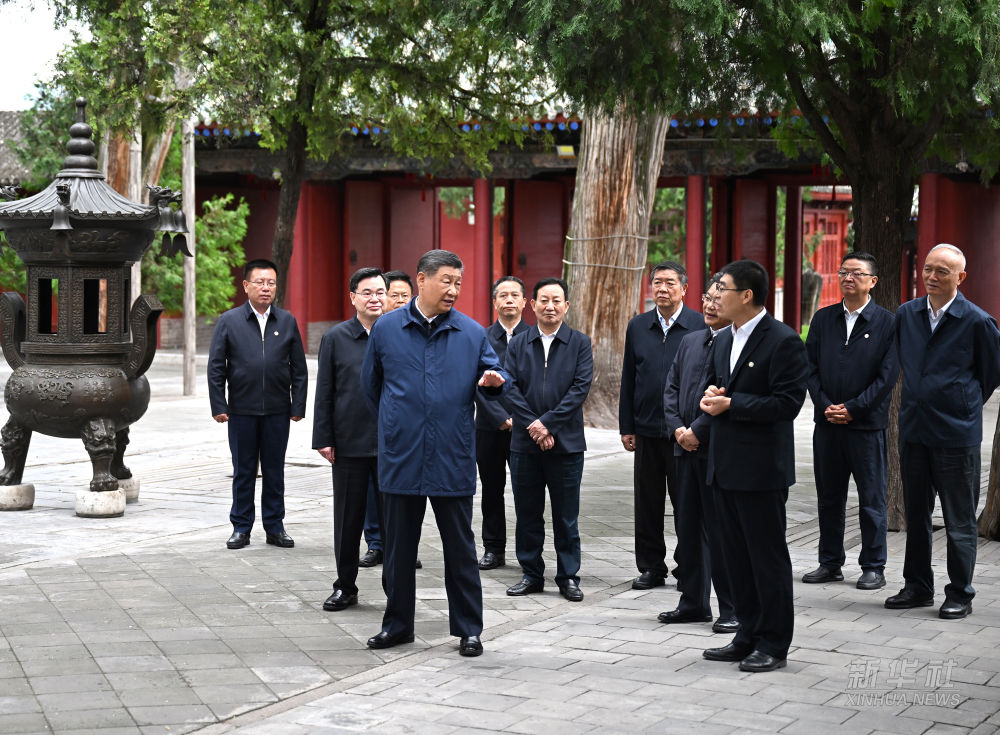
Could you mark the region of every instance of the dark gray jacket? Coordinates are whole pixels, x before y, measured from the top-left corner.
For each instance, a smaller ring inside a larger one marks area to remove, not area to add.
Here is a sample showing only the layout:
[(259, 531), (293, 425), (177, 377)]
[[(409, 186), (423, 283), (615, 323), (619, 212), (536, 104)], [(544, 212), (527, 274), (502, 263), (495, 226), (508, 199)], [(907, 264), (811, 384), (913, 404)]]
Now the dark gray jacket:
[[(510, 412), (499, 401), (484, 399), (477, 394), (476, 399), (476, 431), (496, 431), (510, 417)], [(506, 337), (506, 331), (498, 321), (487, 329), (487, 337), (502, 365), (508, 345)], [(522, 320), (515, 327), (513, 331), (515, 337), (530, 327)]]
[(313, 424), (313, 448), (333, 447), (337, 457), (371, 457), (377, 455), (378, 443), (376, 420), (363, 393), (360, 379), (361, 369), (368, 343), (368, 334), (356, 316), (331, 328), (323, 336), (319, 350)]

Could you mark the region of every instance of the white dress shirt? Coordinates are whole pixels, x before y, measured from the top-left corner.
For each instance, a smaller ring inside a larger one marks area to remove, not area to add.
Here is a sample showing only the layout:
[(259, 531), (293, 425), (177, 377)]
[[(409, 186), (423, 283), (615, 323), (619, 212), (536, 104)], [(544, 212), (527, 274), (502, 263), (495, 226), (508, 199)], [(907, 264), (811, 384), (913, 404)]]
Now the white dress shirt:
[(935, 331), (944, 315), (957, 297), (957, 291), (956, 295), (943, 306), (936, 314), (928, 297), (927, 304), (930, 327), (932, 333)]
[(262, 313), (251, 307), (254, 314), (257, 318), (261, 334), (262, 341), (264, 338), (267, 319), (271, 312), (271, 306), (269, 305), (267, 309)]
[(741, 353), (753, 331), (766, 314), (766, 309), (762, 309), (759, 313), (739, 328), (738, 329), (734, 323), (731, 327), (733, 334), (733, 342), (730, 355), (730, 373), (734, 370)]
[(842, 302), (845, 317), (846, 327), (846, 334), (845, 345), (848, 342), (858, 317), (871, 301), (870, 296), (869, 297), (865, 304), (853, 311), (850, 311), (847, 307), (845, 302)]

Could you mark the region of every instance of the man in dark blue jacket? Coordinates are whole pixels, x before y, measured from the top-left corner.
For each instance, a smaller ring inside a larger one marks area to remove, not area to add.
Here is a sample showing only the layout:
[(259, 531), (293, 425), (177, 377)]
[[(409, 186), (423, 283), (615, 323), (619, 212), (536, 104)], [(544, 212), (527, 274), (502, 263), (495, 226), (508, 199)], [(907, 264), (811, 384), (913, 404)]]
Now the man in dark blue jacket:
[(819, 310), (812, 318), (806, 343), (810, 372), (807, 386), (814, 405), (814, 466), (820, 534), (818, 553), (819, 567), (801, 577), (804, 583), (821, 583), (844, 580), (841, 569), (846, 559), (844, 544), (845, 519), (849, 480), (853, 474), (859, 498), (859, 516), (862, 544), (858, 559), (862, 573), (855, 586), (868, 591), (885, 586), (884, 569), (887, 556), (886, 484), (887, 480), (886, 434), (891, 393), (900, 372), (894, 341), (894, 314), (872, 302), (870, 292), (878, 281), (877, 263), (871, 254), (851, 251), (844, 256), (838, 274), (843, 301)]
[(245, 265), (243, 286), (249, 302), (224, 313), (217, 322), (212, 339), (207, 370), (210, 406), (215, 421), (228, 424), (233, 464), (233, 501), (230, 517), (234, 531), (227, 543), (228, 548), (237, 549), (248, 545), (254, 520), (254, 492), (258, 463), (262, 474), (261, 509), (267, 544), (291, 548), (295, 543), (284, 529), (284, 459), (289, 433), (289, 420), (298, 422), (305, 414), (308, 378), (303, 346), (295, 318), (288, 312), (273, 305), (277, 274), (276, 266), (268, 260), (253, 260)]
[(593, 360), (590, 338), (563, 323), (569, 305), (567, 284), (560, 278), (545, 278), (535, 284), (531, 305), (537, 319), (537, 325), (513, 339), (505, 357), (504, 365), (511, 378), (511, 386), (502, 400), (512, 413), (511, 474), (517, 520), (515, 541), (517, 557), (524, 573), (522, 580), (508, 589), (506, 594), (514, 596), (540, 592), (544, 589), (544, 563), (543, 559), (545, 491), (547, 486), (552, 507), (553, 535), (557, 558), (556, 582), (563, 596), (570, 601), (582, 601), (578, 572), (582, 561), (578, 525), (580, 487), (586, 446), (582, 406), (589, 392), (593, 376)]
[(713, 625), (713, 632), (734, 633), (739, 630), (723, 553), (721, 532), (716, 511), (715, 490), (707, 481), (707, 469), (710, 417), (699, 408), (706, 387), (714, 378), (712, 367), (712, 348), (716, 337), (731, 321), (718, 315), (720, 273), (710, 281), (703, 299), (703, 316), (706, 329), (688, 334), (682, 339), (668, 375), (664, 399), (666, 421), (673, 438), (677, 475), (675, 522), (677, 538), (677, 555), (686, 562), (678, 567), (678, 586), (681, 596), (676, 609), (658, 614), (658, 621), (667, 624), (711, 621), (710, 593), (714, 583), (719, 605), (719, 617)]
[(620, 389), (619, 426), (622, 444), (626, 450), (635, 452), (634, 483), (635, 557), (640, 576), (633, 583), (633, 588), (644, 590), (663, 585), (668, 572), (664, 531), (665, 503), (668, 491), (674, 506), (675, 465), (672, 445), (663, 414), (663, 399), (666, 377), (682, 337), (692, 331), (701, 331), (704, 326), (701, 315), (683, 305), (687, 284), (686, 270), (678, 263), (666, 261), (651, 269), (650, 280), (655, 304), (654, 308), (633, 318), (627, 327)]
[(994, 318), (964, 298), (958, 289), (966, 276), (966, 259), (960, 249), (950, 244), (939, 244), (929, 251), (922, 272), (927, 295), (907, 302), (897, 310), (896, 333), (904, 384), (898, 421), (907, 530), (903, 590), (885, 601), (886, 608), (901, 609), (933, 605), (934, 579), (931, 560), (932, 542), (931, 514), (937, 494), (940, 500), (946, 527), (948, 583), (938, 617), (955, 620), (970, 615), (975, 591), (972, 584), (978, 541), (976, 514), (979, 499), (983, 405), (1000, 383), (1000, 333)]
[(381, 504), (377, 473), (377, 433), (373, 415), (362, 393), (360, 374), (371, 328), (382, 314), (386, 299), (387, 283), (379, 268), (367, 267), (356, 271), (349, 280), (349, 296), (356, 313), (354, 317), (329, 329), (322, 338), (318, 357), (312, 446), (333, 466), (334, 546), (338, 577), (333, 586), (333, 593), (323, 602), (324, 611), (340, 611), (357, 603), (357, 580), (359, 564), (359, 546), (365, 518), (369, 485), (375, 487), (372, 494), (377, 514)]
[(384, 573), (387, 603), (380, 632), (366, 641), (369, 648), (382, 649), (414, 641), (415, 597), (415, 563), (427, 498), (431, 501), (442, 542), (451, 634), (460, 638), (459, 653), (465, 657), (482, 654), (482, 593), (474, 536), (471, 525), (476, 480), (474, 414), (474, 397), (477, 391), (498, 397), (507, 381), (482, 326), (453, 308), (461, 290), (462, 260), (447, 250), (430, 250), (418, 262), (417, 297), (406, 306), (381, 317), (372, 328), (361, 374), (362, 387), (373, 411), (377, 412), (379, 485), (383, 493)]
[[(482, 490), (481, 506), (482, 514), (482, 538), (484, 553), (479, 562), (481, 571), (505, 566), (506, 526), (504, 499), (507, 465), (510, 454), (512, 420), (509, 412), (500, 402), (476, 397), (476, 456)], [(493, 284), (491, 295), (498, 316), (497, 320), (487, 331), (488, 339), (502, 364), (508, 344), (513, 336), (527, 330), (529, 326), (520, 319), (527, 302), (523, 280), (513, 276), (503, 276)]]

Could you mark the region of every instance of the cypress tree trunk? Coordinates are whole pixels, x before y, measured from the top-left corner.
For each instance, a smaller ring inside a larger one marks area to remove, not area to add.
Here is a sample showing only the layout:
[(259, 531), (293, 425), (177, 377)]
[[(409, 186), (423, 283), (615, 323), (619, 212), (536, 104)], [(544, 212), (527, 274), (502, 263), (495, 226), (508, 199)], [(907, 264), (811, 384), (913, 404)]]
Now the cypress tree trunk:
[(649, 223), (669, 120), (666, 114), (636, 114), (622, 102), (613, 115), (594, 113), (585, 114), (566, 253), (566, 276), (570, 286), (569, 324), (592, 337), (594, 359), (594, 381), (584, 409), (587, 423), (600, 428), (617, 428), (618, 403), (625, 332), (628, 320), (638, 312), (641, 281), (645, 273)]

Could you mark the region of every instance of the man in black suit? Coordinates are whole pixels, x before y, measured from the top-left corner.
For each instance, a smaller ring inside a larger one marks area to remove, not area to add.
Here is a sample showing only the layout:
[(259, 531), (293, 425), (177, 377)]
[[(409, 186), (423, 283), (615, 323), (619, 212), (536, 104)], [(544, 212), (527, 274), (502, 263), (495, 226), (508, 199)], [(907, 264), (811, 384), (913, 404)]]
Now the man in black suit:
[[(476, 395), (476, 442), (477, 464), (482, 490), (481, 504), (482, 514), (482, 537), (484, 553), (478, 564), (482, 571), (505, 566), (506, 528), (504, 497), (507, 463), (509, 462), (512, 424), (510, 413), (499, 401), (486, 400)], [(491, 294), (498, 319), (487, 331), (487, 336), (502, 365), (509, 342), (513, 336), (527, 330), (529, 326), (520, 319), (527, 302), (523, 280), (513, 276), (503, 276), (493, 284)]]
[(711, 416), (707, 480), (714, 484), (725, 558), (740, 628), (730, 645), (705, 650), (702, 655), (709, 660), (740, 662), (740, 670), (751, 672), (769, 671), (785, 666), (793, 631), (792, 568), (785, 538), (786, 524), (785, 506), (789, 487), (795, 482), (793, 422), (805, 398), (808, 365), (805, 348), (797, 333), (768, 314), (763, 307), (769, 290), (766, 270), (755, 261), (743, 260), (726, 265), (721, 272), (719, 316), (733, 320), (730, 328), (722, 331), (715, 342), (713, 361), (715, 382), (706, 389), (700, 408)]
[(719, 617), (713, 625), (713, 632), (734, 633), (739, 629), (722, 551), (722, 541), (715, 504), (715, 489), (706, 481), (710, 417), (699, 408), (706, 387), (714, 378), (712, 348), (717, 334), (730, 325), (730, 320), (718, 315), (720, 273), (710, 281), (703, 298), (703, 315), (706, 329), (686, 335), (681, 341), (667, 379), (664, 403), (667, 424), (673, 437), (677, 476), (675, 523), (677, 538), (677, 556), (685, 561), (678, 568), (678, 587), (682, 594), (675, 610), (660, 613), (657, 620), (666, 624), (711, 621), (710, 592), (714, 583), (719, 605)]
[(582, 406), (589, 392), (593, 375), (593, 358), (590, 338), (564, 324), (569, 305), (567, 284), (560, 278), (544, 278), (535, 285), (531, 303), (538, 325), (517, 336), (509, 346), (503, 366), (511, 378), (510, 388), (502, 400), (513, 415), (513, 435), (511, 441), (511, 475), (517, 520), (515, 541), (517, 557), (524, 574), (522, 580), (506, 590), (508, 595), (517, 596), (541, 592), (544, 588), (544, 563), (543, 559), (545, 492), (547, 486), (552, 508), (553, 536), (557, 559), (556, 583), (565, 599), (574, 602), (582, 601), (584, 595), (579, 586), (581, 551), (578, 523), (580, 489), (586, 446)]
[(884, 571), (887, 555), (886, 485), (887, 481), (886, 435), (891, 394), (900, 370), (895, 345), (895, 315), (871, 301), (870, 292), (878, 282), (877, 263), (871, 254), (851, 251), (844, 256), (838, 274), (843, 301), (819, 310), (812, 318), (806, 344), (810, 370), (808, 389), (814, 405), (815, 428), (813, 437), (814, 465), (820, 533), (818, 552), (819, 567), (801, 577), (804, 583), (822, 583), (843, 580), (845, 515), (849, 478), (853, 474), (859, 498), (859, 517), (862, 545), (858, 561), (863, 572), (856, 584), (857, 589), (872, 590), (886, 586)]
[(324, 611), (340, 611), (357, 603), (357, 580), (359, 564), (359, 545), (365, 517), (369, 485), (374, 488), (373, 496), (377, 514), (380, 506), (377, 471), (378, 440), (375, 419), (363, 395), (360, 374), (371, 328), (382, 313), (386, 300), (387, 284), (379, 268), (367, 267), (354, 272), (349, 281), (350, 301), (356, 313), (354, 317), (331, 328), (323, 335), (318, 356), (313, 435), (313, 447), (333, 466), (334, 546), (338, 577), (333, 586), (333, 593), (323, 602)]
[(267, 543), (281, 547), (294, 547), (294, 540), (284, 531), (284, 459), (289, 433), (289, 420), (297, 422), (305, 415), (308, 376), (303, 346), (295, 318), (288, 312), (273, 305), (276, 289), (277, 268), (272, 262), (258, 258), (245, 265), (243, 286), (248, 298), (247, 303), (226, 312), (219, 318), (212, 336), (207, 372), (210, 405), (214, 421), (227, 424), (233, 464), (233, 500), (230, 517), (234, 529), (226, 548), (238, 549), (248, 545), (254, 520), (254, 494), (258, 464), (262, 475), (261, 510)]
[(675, 471), (673, 449), (664, 416), (663, 399), (666, 377), (682, 337), (692, 331), (701, 331), (704, 326), (701, 315), (683, 305), (687, 284), (686, 270), (681, 264), (665, 260), (651, 269), (650, 280), (655, 304), (654, 308), (633, 318), (627, 326), (620, 391), (619, 426), (622, 444), (627, 451), (635, 452), (634, 471), (634, 504), (636, 565), (641, 575), (633, 581), (633, 588), (643, 590), (663, 585), (667, 574), (664, 522), (665, 503), (668, 491), (674, 506)]

